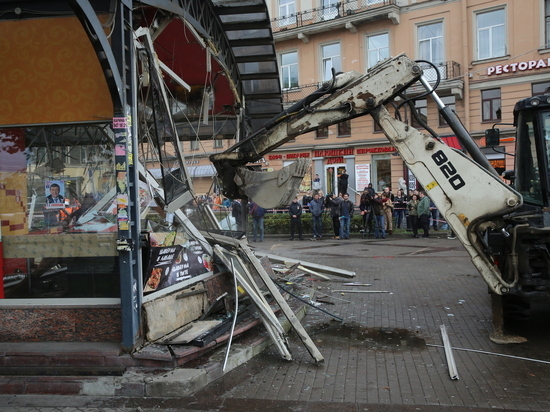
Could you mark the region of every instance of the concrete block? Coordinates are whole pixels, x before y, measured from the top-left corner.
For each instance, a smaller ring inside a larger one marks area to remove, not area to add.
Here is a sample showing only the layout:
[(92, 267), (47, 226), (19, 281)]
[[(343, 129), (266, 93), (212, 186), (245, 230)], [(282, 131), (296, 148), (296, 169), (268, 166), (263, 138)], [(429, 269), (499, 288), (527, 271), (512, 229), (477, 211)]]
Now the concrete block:
[(206, 371), (198, 369), (175, 369), (161, 376), (153, 377), (146, 385), (145, 395), (151, 397), (182, 397), (187, 396), (204, 387), (208, 383)]
[(111, 377), (101, 377), (91, 381), (83, 381), (80, 395), (97, 396), (114, 396), (116, 392), (116, 389), (120, 387), (120, 385), (117, 378)]
[(115, 390), (115, 396), (134, 397), (141, 397), (145, 396), (145, 384), (142, 380), (142, 382), (124, 382), (117, 386)]

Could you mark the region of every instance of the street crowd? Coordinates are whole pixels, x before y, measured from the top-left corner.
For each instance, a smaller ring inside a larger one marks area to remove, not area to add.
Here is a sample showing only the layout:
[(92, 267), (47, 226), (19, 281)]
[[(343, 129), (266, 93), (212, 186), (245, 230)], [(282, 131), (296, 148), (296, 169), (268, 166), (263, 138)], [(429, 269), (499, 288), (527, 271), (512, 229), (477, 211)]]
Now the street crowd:
[[(302, 217), (304, 213), (310, 213), (312, 224), (312, 240), (318, 240), (323, 238), (323, 214), (329, 214), (331, 223), (332, 239), (349, 239), (350, 235), (352, 218), (357, 213), (361, 215), (362, 228), (360, 232), (365, 236), (383, 239), (393, 234), (394, 229), (406, 228), (415, 239), (420, 237), (420, 230), (422, 238), (430, 238), (430, 227), (435, 231), (448, 228), (446, 222), (439, 220), (439, 214), (436, 207), (423, 190), (409, 190), (407, 194), (402, 188), (393, 193), (389, 186), (385, 186), (382, 192), (376, 192), (371, 183), (363, 189), (358, 204), (354, 204), (350, 199), (349, 193), (345, 192), (348, 184), (337, 187), (343, 191), (325, 195), (314, 180), (313, 189), (301, 198), (295, 197), (288, 207), (288, 212), (290, 219), (290, 240), (304, 240)], [(251, 201), (246, 207), (246, 211), (252, 219), (252, 242), (262, 242), (264, 238), (264, 217), (268, 210)], [(223, 199), (219, 196), (209, 201), (213, 208), (220, 207), (229, 208), (237, 226), (237, 230), (241, 230), (241, 226), (243, 210), (239, 199)], [(448, 239), (455, 239), (455, 234), (451, 231)]]
[[(348, 193), (329, 194), (325, 196), (321, 190), (314, 190), (303, 196), (300, 202), (296, 196), (289, 208), (291, 223), (290, 240), (294, 240), (297, 234), (299, 239), (303, 239), (301, 224), (301, 215), (305, 212), (311, 213), (312, 217), (313, 240), (323, 239), (323, 222), (322, 215), (326, 212), (330, 213), (333, 234), (332, 239), (349, 239), (351, 219), (356, 212), (362, 216), (362, 231), (365, 235), (383, 239), (393, 234), (394, 228), (406, 227), (407, 230), (412, 232), (412, 238), (418, 238), (421, 229), (423, 238), (429, 238), (430, 226), (435, 230), (440, 230), (438, 210), (423, 190), (410, 190), (406, 194), (401, 188), (394, 194), (387, 185), (382, 192), (376, 192), (370, 183), (364, 190), (357, 205), (350, 201)], [(455, 238), (452, 232), (449, 238)]]

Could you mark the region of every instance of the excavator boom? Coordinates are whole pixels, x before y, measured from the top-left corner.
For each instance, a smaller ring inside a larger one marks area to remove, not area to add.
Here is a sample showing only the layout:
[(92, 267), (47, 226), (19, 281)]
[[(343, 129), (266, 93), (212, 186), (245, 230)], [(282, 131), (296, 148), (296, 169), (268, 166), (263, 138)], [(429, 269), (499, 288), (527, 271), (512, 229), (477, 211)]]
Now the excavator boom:
[(336, 75), (333, 81), (267, 123), (263, 129), (224, 152), (210, 157), (223, 180), (227, 195), (233, 197), (248, 196), (265, 208), (289, 204), (308, 168), (305, 162), (295, 163), (277, 172), (265, 173), (248, 170), (246, 164), (260, 159), (266, 154), (299, 135), (346, 120), (369, 114), (376, 120), (389, 140), (452, 228), (470, 255), (472, 261), (492, 291), (497, 294), (507, 293), (515, 282), (503, 278), (484, 240), (484, 235), (488, 229), (505, 231), (502, 217), (518, 209), (522, 204), (522, 196), (502, 181), (479, 151), (476, 145), (454, 114), (441, 105), (440, 109), (446, 117), (450, 126), (470, 150), (471, 158), (461, 152), (446, 145), (436, 136), (429, 136), (390, 115), (385, 107), (414, 83), (420, 81), (439, 104), (440, 100), (424, 78), (421, 66), (403, 54), (382, 62), (363, 75), (354, 71)]

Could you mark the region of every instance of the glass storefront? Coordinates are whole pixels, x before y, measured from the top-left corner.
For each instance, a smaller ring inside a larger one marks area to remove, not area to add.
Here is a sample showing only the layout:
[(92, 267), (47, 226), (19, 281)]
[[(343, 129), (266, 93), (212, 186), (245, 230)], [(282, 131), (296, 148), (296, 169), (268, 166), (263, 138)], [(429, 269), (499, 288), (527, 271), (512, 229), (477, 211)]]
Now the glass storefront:
[(116, 249), (117, 226), (115, 192), (114, 138), (109, 122), (96, 124), (29, 127), (0, 130), (0, 215), (2, 226), (4, 257), (4, 298), (77, 298), (120, 297), (120, 290)]

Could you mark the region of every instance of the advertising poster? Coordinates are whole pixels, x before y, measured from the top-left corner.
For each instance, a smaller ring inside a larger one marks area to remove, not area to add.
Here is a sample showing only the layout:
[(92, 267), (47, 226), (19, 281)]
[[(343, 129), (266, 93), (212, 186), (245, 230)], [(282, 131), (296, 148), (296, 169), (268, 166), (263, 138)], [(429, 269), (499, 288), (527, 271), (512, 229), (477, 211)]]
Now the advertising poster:
[(356, 190), (361, 193), (367, 185), (371, 182), (370, 177), (370, 164), (359, 164), (355, 166), (356, 180)]
[(212, 257), (206, 253), (198, 241), (190, 240), (183, 245), (179, 245), (160, 247), (152, 247), (150, 255), (149, 266), (144, 278), (144, 293), (149, 293), (161, 290), (165, 288), (207, 272), (212, 271)]
[(306, 192), (310, 190), (311, 190), (311, 184), (312, 180), (311, 173), (312, 175), (312, 170), (311, 165), (308, 171), (304, 177), (300, 185), (299, 190), (301, 192)]
[(45, 183), (46, 205), (44, 206), (48, 209), (60, 209), (65, 207), (65, 196), (64, 198), (65, 190), (65, 185), (64, 181), (60, 180), (53, 180), (47, 181)]

